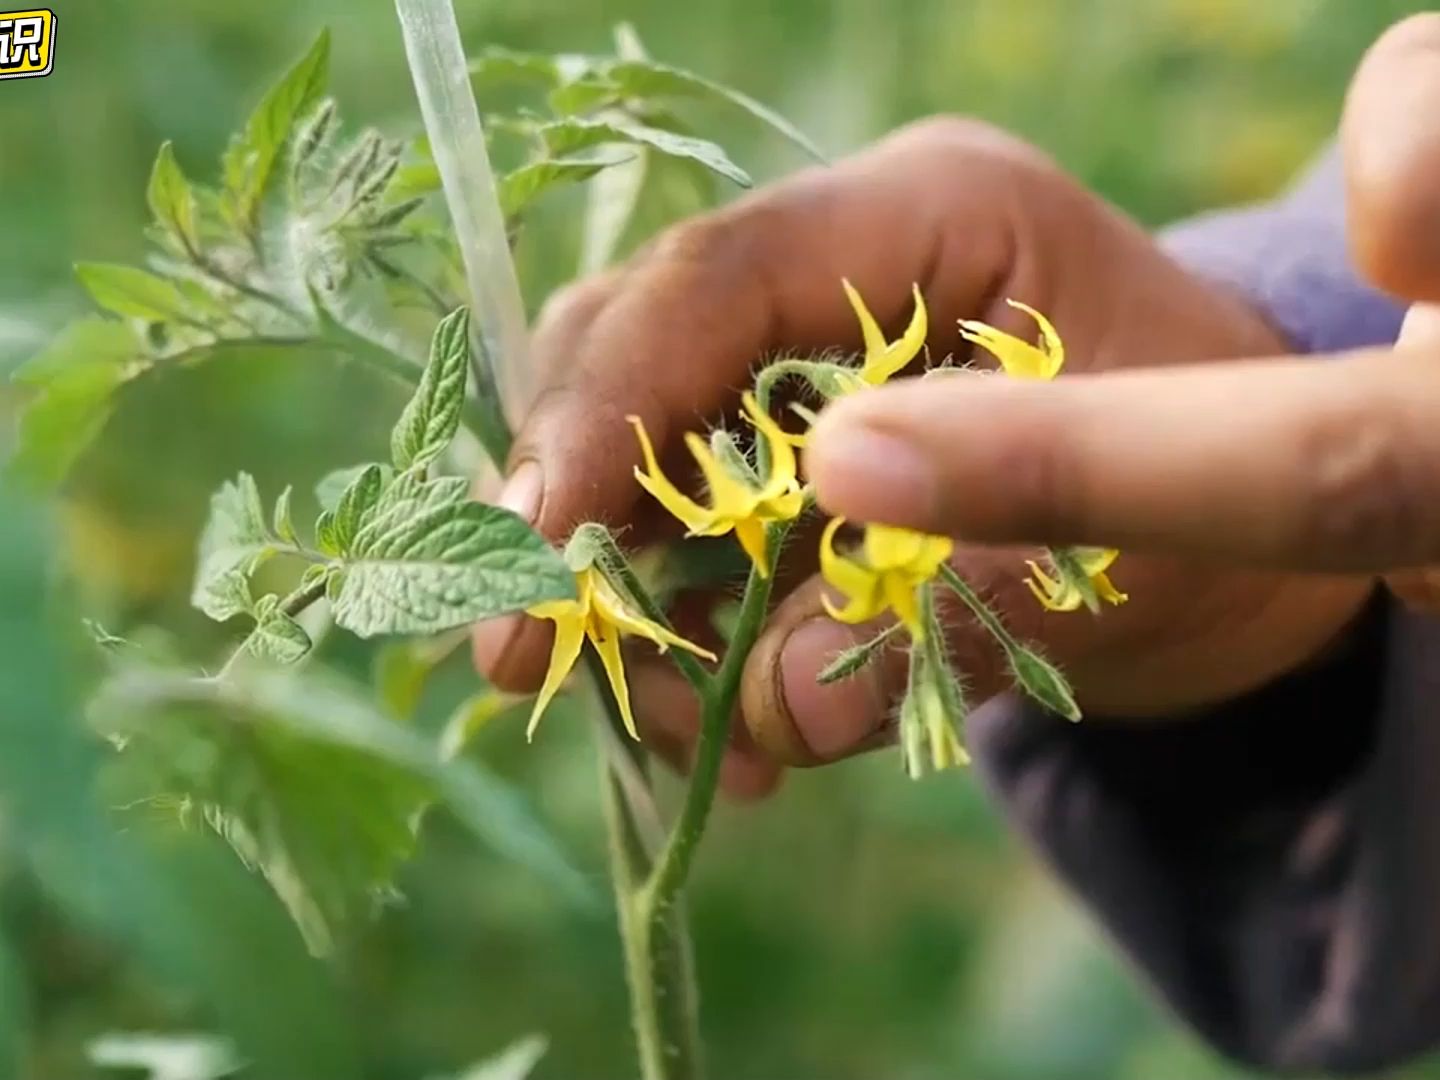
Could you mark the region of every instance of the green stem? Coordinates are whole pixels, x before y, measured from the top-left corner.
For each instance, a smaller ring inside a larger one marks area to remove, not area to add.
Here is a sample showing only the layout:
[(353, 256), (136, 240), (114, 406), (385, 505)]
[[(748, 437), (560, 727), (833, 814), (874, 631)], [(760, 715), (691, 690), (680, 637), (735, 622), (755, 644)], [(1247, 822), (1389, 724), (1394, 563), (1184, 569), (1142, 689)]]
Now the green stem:
[(947, 564), (941, 564), (940, 575), (948, 587), (958, 595), (979, 621), (997, 640), (1006, 651), (1021, 648), (1020, 644), (995, 613), (953, 567)]
[[(645, 885), (653, 871), (653, 859), (638, 809), (631, 801), (607, 753), (602, 753), (602, 787), (619, 928), (623, 951), (632, 1022), (643, 1080), (699, 1080), (703, 1073), (698, 1021), (698, 996), (691, 948), (683, 906), (674, 904), (662, 918), (653, 918), (644, 902)], [(601, 666), (592, 650), (586, 654), (597, 696), (603, 701), (610, 730), (607, 742), (631, 757), (629, 763), (644, 783), (649, 783), (645, 750), (628, 738)]]
[[(685, 884), (695, 852), (705, 828), (717, 788), (721, 765), (727, 745), (744, 667), (764, 624), (771, 590), (772, 576), (763, 576), (752, 567), (735, 629), (722, 663), (702, 701), (702, 723), (692, 775), (669, 842), (660, 857), (647, 889), (649, 907), (653, 916), (663, 918)], [(788, 524), (771, 528), (769, 550), (777, 552), (788, 529)]]
[[(293, 619), (325, 595), (326, 582), (323, 576), (320, 580), (292, 592), (282, 601), (280, 611)], [(233, 652), (213, 678), (217, 682), (222, 681), (230, 674), (241, 657), (245, 655), (251, 638), (256, 633), (253, 629)]]

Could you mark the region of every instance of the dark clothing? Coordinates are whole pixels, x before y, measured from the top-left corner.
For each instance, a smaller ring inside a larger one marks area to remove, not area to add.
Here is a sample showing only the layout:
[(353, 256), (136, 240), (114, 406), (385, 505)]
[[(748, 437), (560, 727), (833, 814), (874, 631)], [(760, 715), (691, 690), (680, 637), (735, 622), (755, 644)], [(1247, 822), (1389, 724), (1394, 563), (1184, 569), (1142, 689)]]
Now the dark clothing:
[[(1379, 593), (1361, 618), (1327, 656), (1243, 699), (1194, 717), (1069, 724), (1011, 696), (993, 702), (973, 717), (968, 738), (983, 778), (1019, 826), (1176, 1012), (1221, 1050), (1245, 1062), (1280, 1069), (1354, 1071), (1383, 1068), (1440, 1042), (1440, 622), (1412, 615)], [(1301, 350), (1329, 350), (1393, 342), (1403, 313), (1401, 306), (1359, 282), (1347, 259), (1339, 169), (1332, 157), (1289, 195), (1270, 206), (1206, 216), (1172, 230), (1163, 239), (1174, 255), (1200, 275), (1246, 294)]]

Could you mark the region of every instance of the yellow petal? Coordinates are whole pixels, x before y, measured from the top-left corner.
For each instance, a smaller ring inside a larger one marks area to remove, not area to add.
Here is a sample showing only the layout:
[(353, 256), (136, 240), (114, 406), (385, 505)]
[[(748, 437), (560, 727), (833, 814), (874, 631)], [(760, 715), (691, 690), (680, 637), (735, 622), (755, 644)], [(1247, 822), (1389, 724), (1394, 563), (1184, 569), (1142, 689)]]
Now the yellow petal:
[(1011, 377), (1036, 380), (1049, 380), (1055, 371), (1051, 358), (1037, 347), (1012, 335), (977, 320), (961, 320), (960, 325), (960, 335), (966, 341), (984, 348), (998, 359), (1006, 373)]
[(950, 537), (930, 535), (926, 535), (922, 548), (910, 568), (913, 574), (923, 579), (928, 579), (935, 576), (941, 567), (953, 554), (954, 542)]
[(613, 624), (622, 633), (642, 637), (655, 643), (663, 653), (670, 646), (678, 647), (711, 661), (717, 659), (713, 653), (681, 637), (660, 624), (631, 609), (616, 590), (602, 578), (596, 583), (594, 609), (597, 619)]
[(822, 607), (832, 619), (849, 624), (857, 624), (871, 621), (884, 612), (885, 606), (877, 581), (871, 596), (852, 596), (843, 608), (837, 608), (826, 596), (822, 595)]
[(766, 526), (761, 520), (755, 517), (745, 517), (735, 523), (735, 531), (737, 539), (761, 577), (769, 577), (769, 571), (767, 549)]
[(756, 517), (767, 522), (785, 522), (798, 517), (804, 506), (804, 494), (796, 485), (776, 498), (767, 499), (756, 508)]
[(1065, 360), (1065, 352), (1063, 342), (1052, 323), (1039, 311), (1022, 302), (1007, 298), (1006, 303), (1010, 306), (1029, 314), (1037, 323), (1042, 333), (1043, 349), (1049, 360), (1049, 369), (1044, 378), (1054, 378), (1062, 368)]
[(714, 514), (685, 495), (668, 480), (660, 469), (652, 444), (641, 420), (633, 415), (626, 418), (634, 427), (641, 446), (645, 467), (643, 471), (638, 467), (634, 470), (635, 480), (670, 513), (686, 525), (691, 532), (695, 532), (712, 522)]
[(923, 297), (917, 285), (913, 285), (912, 290), (915, 306), (911, 321), (901, 338), (887, 346), (878, 354), (871, 354), (867, 348), (867, 356), (860, 378), (870, 386), (883, 384), (906, 367), (922, 349), (928, 335), (928, 315)]
[(1078, 565), (1085, 574), (1092, 577), (1106, 571), (1115, 562), (1119, 555), (1118, 549), (1110, 549), (1079, 547), (1072, 550)]
[(924, 534), (908, 529), (875, 524), (866, 527), (863, 545), (866, 561), (873, 570), (880, 571), (903, 568), (911, 564), (923, 551), (926, 538)]
[(875, 595), (879, 587), (879, 576), (869, 569), (836, 553), (833, 544), (835, 534), (844, 522), (844, 518), (835, 518), (828, 523), (821, 537), (819, 560), (822, 578), (849, 599), (868, 597)]
[(899, 574), (887, 574), (882, 577), (882, 585), (886, 603), (895, 613), (900, 622), (904, 625), (915, 642), (923, 642), (925, 638), (926, 628), (920, 617), (919, 603), (917, 595), (917, 587)]
[(591, 640), (600, 658), (627, 732), (635, 739), (639, 739), (630, 702), (627, 681), (620, 649), (620, 635), (617, 628), (600, 620), (592, 620), (590, 631)]
[(742, 405), (747, 418), (766, 441), (769, 449), (770, 472), (757, 495), (760, 500), (775, 499), (796, 484), (798, 473), (798, 465), (791, 440), (780, 426), (765, 412), (761, 410), (753, 394), (747, 391), (742, 398)]
[(686, 444), (701, 470), (709, 489), (712, 506), (709, 513), (715, 517), (731, 519), (747, 516), (753, 508), (757, 494), (734, 475), (720, 462), (704, 439), (694, 433), (686, 433), (685, 439)]
[(858, 292), (847, 279), (842, 279), (842, 285), (851, 306), (860, 324), (865, 348), (867, 364), (871, 356), (878, 356), (887, 346), (881, 329)]
[(1091, 583), (1100, 599), (1113, 605), (1119, 605), (1128, 601), (1128, 595), (1118, 590), (1106, 574), (1102, 572), (1091, 576)]
[(526, 731), (527, 740), (531, 739), (545, 710), (560, 688), (578, 658), (584, 640), (586, 619), (576, 615), (555, 619), (556, 634), (545, 679), (533, 705)]

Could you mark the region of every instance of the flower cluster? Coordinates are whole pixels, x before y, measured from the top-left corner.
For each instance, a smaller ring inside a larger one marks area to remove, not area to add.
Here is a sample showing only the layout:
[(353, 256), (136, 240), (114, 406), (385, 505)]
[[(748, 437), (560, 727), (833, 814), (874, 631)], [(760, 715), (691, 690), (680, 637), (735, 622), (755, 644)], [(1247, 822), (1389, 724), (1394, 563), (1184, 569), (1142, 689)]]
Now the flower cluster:
[[(817, 555), (821, 577), (841, 598), (823, 601), (831, 618), (858, 625), (893, 615), (894, 624), (831, 665), (821, 679), (842, 678), (867, 663), (901, 631), (909, 642), (911, 675), (899, 712), (899, 735), (907, 771), (914, 775), (968, 761), (961, 736), (966, 711), (962, 683), (948, 654), (937, 611), (937, 587), (943, 584), (966, 605), (1003, 651), (1018, 686), (1058, 713), (1075, 720), (1079, 714), (1062, 675), (1040, 655), (1014, 639), (999, 618), (947, 563), (953, 551), (952, 539), (879, 523), (866, 523), (859, 546), (844, 554), (835, 545), (844, 520), (835, 518), (823, 528)], [(753, 390), (742, 395), (742, 415), (754, 436), (744, 442), (722, 428), (709, 434), (687, 433), (684, 440), (705, 484), (704, 495), (690, 495), (664, 473), (643, 421), (631, 415), (642, 459), (634, 478), (693, 537), (733, 536), (753, 567), (752, 582), (768, 586), (784, 536), (810, 504), (810, 491), (800, 483), (795, 447), (804, 445), (804, 433), (787, 432), (770, 412), (771, 395), (780, 378), (799, 377), (826, 401), (881, 386), (916, 362), (931, 330), (924, 298), (915, 286), (913, 314), (903, 334), (891, 342), (851, 282), (841, 284), (858, 321), (864, 350), (857, 366), (824, 359), (783, 358), (760, 370)], [(621, 636), (641, 637), (663, 650), (673, 647), (713, 662), (715, 655), (670, 630), (653, 604), (642, 599), (632, 573), (617, 573), (618, 548), (600, 526), (586, 525), (566, 552), (576, 573), (578, 599), (539, 605), (529, 613), (555, 622), (557, 634), (548, 674), (531, 716), (531, 731), (588, 639), (598, 653), (627, 729), (635, 733), (620, 650)], [(1045, 566), (1031, 560), (1028, 586), (1045, 609), (1063, 612), (1126, 601), (1107, 574), (1119, 553), (1110, 549), (1066, 548), (1045, 551)], [(1008, 377), (1053, 380), (1065, 364), (1064, 343), (1044, 314), (1016, 300), (1006, 302), (1035, 320), (1040, 334), (1033, 343), (974, 319), (959, 322), (960, 338), (992, 354)], [(612, 557), (595, 558), (595, 529), (613, 549)], [(803, 418), (814, 418), (807, 409), (793, 407)]]

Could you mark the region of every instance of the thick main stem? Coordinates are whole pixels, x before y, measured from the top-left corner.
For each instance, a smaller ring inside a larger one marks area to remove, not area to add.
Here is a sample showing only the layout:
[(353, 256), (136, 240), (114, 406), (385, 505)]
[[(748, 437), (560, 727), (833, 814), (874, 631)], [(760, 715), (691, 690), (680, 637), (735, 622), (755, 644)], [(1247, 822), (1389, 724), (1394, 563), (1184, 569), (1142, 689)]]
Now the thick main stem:
[[(684, 908), (675, 904), (661, 921), (649, 917), (643, 902), (644, 888), (653, 871), (653, 857), (637, 812), (608, 754), (602, 753), (602, 788), (620, 936), (622, 943), (632, 1022), (643, 1080), (701, 1080), (703, 1065), (698, 1024), (698, 993)], [(607, 721), (618, 738), (607, 740), (630, 758), (629, 764), (648, 783), (646, 753), (628, 737), (594, 652), (586, 654), (598, 696), (604, 703)]]

